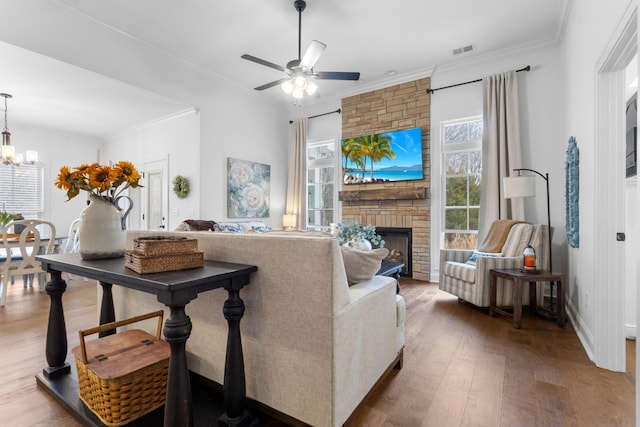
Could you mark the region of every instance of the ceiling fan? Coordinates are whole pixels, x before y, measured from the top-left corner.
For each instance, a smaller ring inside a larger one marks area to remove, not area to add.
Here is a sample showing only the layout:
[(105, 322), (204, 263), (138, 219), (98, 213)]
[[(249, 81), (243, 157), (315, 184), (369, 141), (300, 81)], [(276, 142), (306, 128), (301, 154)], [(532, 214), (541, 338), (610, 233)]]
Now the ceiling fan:
[(306, 2), (303, 0), (294, 0), (294, 6), (299, 15), (298, 42), (298, 58), (290, 61), (284, 67), (248, 54), (241, 55), (241, 58), (278, 70), (285, 73), (286, 77), (276, 80), (254, 88), (256, 90), (261, 91), (275, 86), (280, 85), (287, 94), (291, 94), (296, 98), (302, 98), (305, 92), (309, 95), (313, 95), (318, 87), (311, 81), (315, 79), (336, 80), (359, 80), (360, 76), (360, 72), (314, 71), (313, 68), (325, 49), (327, 45), (314, 39), (303, 56), (301, 56), (301, 31), (302, 13), (306, 7)]

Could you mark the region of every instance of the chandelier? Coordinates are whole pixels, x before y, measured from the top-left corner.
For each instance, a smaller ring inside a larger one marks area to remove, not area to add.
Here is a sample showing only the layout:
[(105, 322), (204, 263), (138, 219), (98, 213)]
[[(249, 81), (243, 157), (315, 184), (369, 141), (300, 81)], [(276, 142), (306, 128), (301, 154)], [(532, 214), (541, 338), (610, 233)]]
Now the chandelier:
[[(4, 111), (4, 128), (2, 132), (2, 140), (1, 155), (2, 163), (14, 165), (19, 165), (24, 162), (25, 159), (22, 153), (16, 153), (15, 147), (11, 145), (10, 140), (11, 133), (9, 131), (7, 117), (8, 110), (7, 105), (7, 100), (13, 96), (5, 93), (0, 93), (0, 96), (4, 97), (5, 108)], [(38, 153), (35, 151), (26, 151), (26, 162), (32, 164), (36, 163), (38, 160)]]

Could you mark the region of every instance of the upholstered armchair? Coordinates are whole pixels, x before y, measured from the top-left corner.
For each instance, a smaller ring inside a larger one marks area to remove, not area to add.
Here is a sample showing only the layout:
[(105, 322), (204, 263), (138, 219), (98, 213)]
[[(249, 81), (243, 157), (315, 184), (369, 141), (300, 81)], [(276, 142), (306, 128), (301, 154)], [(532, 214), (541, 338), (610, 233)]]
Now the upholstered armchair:
[[(479, 307), (489, 307), (489, 273), (491, 269), (512, 269), (522, 267), (523, 261), (522, 252), (529, 243), (534, 248), (537, 258), (537, 268), (542, 269), (548, 269), (549, 260), (548, 239), (548, 229), (547, 225), (510, 222), (500, 220), (493, 223), (487, 237), (477, 249), (482, 249), (487, 240), (492, 240), (495, 249), (489, 251), (478, 253), (470, 260), (474, 254), (474, 250), (440, 250), (439, 288), (464, 300)], [(497, 278), (497, 306), (512, 306), (512, 282)], [(537, 303), (542, 306), (544, 283), (538, 282)], [(523, 292), (523, 305), (529, 305), (529, 292)], [(506, 235), (503, 245), (498, 236), (500, 231)], [(499, 232), (491, 234), (498, 229)], [(504, 228), (508, 226), (508, 232)]]

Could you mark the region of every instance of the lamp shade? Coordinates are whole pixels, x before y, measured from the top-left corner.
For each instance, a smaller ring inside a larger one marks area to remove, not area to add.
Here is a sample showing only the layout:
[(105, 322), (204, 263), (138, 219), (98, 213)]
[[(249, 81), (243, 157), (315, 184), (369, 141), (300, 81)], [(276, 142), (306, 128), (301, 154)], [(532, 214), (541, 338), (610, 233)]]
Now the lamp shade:
[(26, 162), (34, 164), (33, 163), (39, 162), (38, 161), (38, 152), (36, 151), (26, 151)]
[(535, 176), (516, 176), (512, 177), (503, 177), (503, 194), (504, 198), (531, 197), (536, 196), (535, 185)]
[(296, 223), (296, 215), (292, 214), (286, 214), (284, 215), (283, 216), (283, 225), (286, 230), (291, 230), (295, 227)]

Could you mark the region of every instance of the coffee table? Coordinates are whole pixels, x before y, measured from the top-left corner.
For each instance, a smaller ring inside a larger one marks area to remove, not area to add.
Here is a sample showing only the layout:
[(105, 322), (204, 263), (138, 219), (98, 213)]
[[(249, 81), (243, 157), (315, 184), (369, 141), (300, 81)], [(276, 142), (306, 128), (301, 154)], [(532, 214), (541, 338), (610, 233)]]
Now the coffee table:
[(388, 262), (382, 261), (380, 270), (375, 274), (378, 275), (387, 276), (395, 278), (398, 282), (397, 287), (397, 293), (400, 293), (399, 282), (400, 274), (404, 265), (403, 263), (393, 262)]

